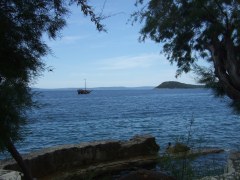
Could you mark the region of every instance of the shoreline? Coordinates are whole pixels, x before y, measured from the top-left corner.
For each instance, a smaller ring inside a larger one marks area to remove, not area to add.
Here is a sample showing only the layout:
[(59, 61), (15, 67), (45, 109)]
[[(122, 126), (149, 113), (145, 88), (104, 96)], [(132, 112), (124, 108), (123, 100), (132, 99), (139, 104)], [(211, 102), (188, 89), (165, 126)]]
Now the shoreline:
[[(29, 166), (34, 177), (48, 179), (68, 179), (68, 177), (81, 177), (93, 172), (97, 176), (112, 172), (120, 172), (124, 170), (151, 165), (151, 167), (155, 167), (160, 160), (161, 162), (161, 156), (159, 152), (160, 147), (156, 142), (154, 137), (147, 135), (143, 135), (139, 136), (135, 136), (127, 141), (98, 141), (73, 145), (64, 145), (45, 149), (25, 155), (23, 157), (25, 161)], [(212, 154), (226, 153), (226, 151), (219, 149), (205, 149), (201, 150), (192, 150), (187, 153), (182, 153), (173, 155), (172, 158), (183, 158), (201, 157)], [(10, 172), (10, 175), (19, 170), (16, 164), (13, 160), (0, 160), (0, 169), (15, 170)], [(228, 168), (232, 174), (240, 171), (240, 166), (238, 170), (234, 170), (239, 167), (235, 163), (235, 167)], [(233, 157), (231, 162), (236, 162), (240, 158), (240, 153)], [(229, 161), (227, 167), (230, 167)]]

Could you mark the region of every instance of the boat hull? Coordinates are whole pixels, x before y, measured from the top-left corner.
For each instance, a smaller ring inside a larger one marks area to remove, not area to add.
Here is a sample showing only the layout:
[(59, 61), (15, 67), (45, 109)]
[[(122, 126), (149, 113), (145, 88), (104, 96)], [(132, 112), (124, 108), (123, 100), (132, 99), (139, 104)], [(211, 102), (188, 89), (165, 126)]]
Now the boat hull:
[(88, 94), (92, 91), (90, 90), (88, 90), (80, 89), (76, 91), (79, 93), (77, 94)]

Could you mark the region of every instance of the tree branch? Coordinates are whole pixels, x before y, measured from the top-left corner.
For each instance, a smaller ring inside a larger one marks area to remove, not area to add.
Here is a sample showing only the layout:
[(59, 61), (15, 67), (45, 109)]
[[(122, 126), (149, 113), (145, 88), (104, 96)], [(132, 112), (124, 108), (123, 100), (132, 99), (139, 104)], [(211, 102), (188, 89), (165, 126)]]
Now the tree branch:
[(211, 11), (209, 11), (207, 7), (204, 5), (203, 4), (203, 9), (207, 12), (208, 16), (208, 21), (209, 21), (214, 24), (218, 22), (215, 17), (215, 16), (212, 15)]
[(86, 16), (90, 16), (91, 21), (95, 24), (98, 31), (102, 31), (106, 32), (106, 30), (104, 26), (101, 22), (101, 20), (103, 20), (104, 19), (102, 15), (100, 13), (100, 16), (97, 16), (94, 12), (93, 8), (87, 4), (87, 0), (72, 0), (78, 4), (76, 5), (80, 5), (81, 7), (81, 9), (84, 15)]
[(226, 12), (225, 13), (223, 9), (217, 0), (214, 0), (215, 3), (218, 7), (223, 15), (225, 16), (226, 20), (226, 33), (227, 35), (229, 30), (230, 32), (229, 22), (229, 18), (227, 13)]

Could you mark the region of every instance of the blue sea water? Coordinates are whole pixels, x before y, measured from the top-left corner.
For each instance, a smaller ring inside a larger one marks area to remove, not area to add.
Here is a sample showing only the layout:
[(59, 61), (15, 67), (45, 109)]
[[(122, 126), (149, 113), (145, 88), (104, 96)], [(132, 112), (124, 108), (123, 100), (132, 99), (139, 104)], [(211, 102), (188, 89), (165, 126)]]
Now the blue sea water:
[[(165, 147), (168, 142), (172, 142), (182, 136), (187, 136), (190, 125), (190, 121), (193, 120), (191, 128), (191, 138), (205, 147), (216, 147), (238, 150), (240, 138), (240, 115), (234, 113), (232, 108), (228, 106), (230, 101), (228, 98), (215, 98), (210, 90), (202, 89), (163, 89), (161, 90), (97, 90), (87, 95), (78, 95), (76, 91), (72, 90), (62, 90), (40, 91), (40, 94), (34, 98), (42, 105), (39, 109), (34, 109), (28, 113), (29, 121), (23, 131), (25, 139), (17, 144), (18, 150), (22, 153), (26, 153), (52, 146), (66, 144), (72, 144), (98, 140), (115, 139), (126, 140), (137, 134), (150, 134), (156, 137), (157, 142), (161, 147)], [(4, 154), (1, 158), (8, 156)]]

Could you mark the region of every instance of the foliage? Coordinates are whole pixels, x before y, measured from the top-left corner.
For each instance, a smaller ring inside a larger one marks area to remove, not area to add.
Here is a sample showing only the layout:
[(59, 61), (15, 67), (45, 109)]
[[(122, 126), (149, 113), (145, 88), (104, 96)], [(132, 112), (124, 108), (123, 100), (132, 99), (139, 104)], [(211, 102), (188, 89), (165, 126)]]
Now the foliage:
[[(187, 131), (185, 135), (177, 137), (174, 141), (174, 146), (169, 146), (159, 159), (159, 164), (161, 171), (165, 171), (166, 173), (171, 175), (177, 179), (190, 180), (194, 179), (198, 179), (206, 176), (222, 174), (223, 172), (223, 164), (219, 164), (219, 162), (211, 156), (203, 158), (200, 154), (188, 154), (189, 150), (193, 150), (196, 148), (201, 150), (201, 143), (200, 145), (201, 139), (198, 143), (194, 135), (195, 129), (193, 129), (194, 121), (194, 116), (189, 121), (187, 128), (186, 126)], [(201, 137), (196, 137), (199, 138)]]
[(170, 142), (168, 147), (160, 159), (159, 164), (163, 172), (164, 171), (165, 171), (177, 179), (184, 179), (189, 180), (193, 178), (194, 176), (193, 166), (192, 165), (193, 157), (188, 157), (186, 153), (190, 150), (189, 147), (193, 148), (191, 140), (192, 140), (192, 126), (194, 122), (194, 121), (193, 117), (189, 122), (189, 124), (188, 131), (186, 136), (180, 136), (175, 140), (175, 144), (173, 147)]
[(60, 31), (66, 24), (66, 17), (69, 12), (69, 6), (76, 3), (81, 9), (84, 15), (89, 16), (99, 31), (105, 31), (104, 26), (99, 22), (103, 19), (94, 13), (92, 7), (88, 5), (88, 0), (71, 0), (67, 1), (59, 0), (30, 0), (26, 1), (18, 0), (1, 0), (0, 5), (0, 20), (1, 24), (0, 33), (0, 150), (4, 150), (6, 139), (9, 139), (14, 142), (21, 139), (21, 129), (26, 121), (25, 111), (33, 106), (31, 89), (29, 87), (30, 84), (45, 68), (42, 58), (49, 54), (50, 50), (43, 40), (43, 35), (47, 34), (49, 38), (55, 39)]
[(198, 77), (197, 80), (198, 82), (202, 84), (205, 84), (206, 88), (212, 88), (216, 96), (222, 96), (226, 95), (226, 94), (223, 87), (219, 81), (218, 80), (214, 73), (213, 68), (214, 67), (209, 67), (209, 68), (201, 66), (195, 65), (194, 66), (193, 70)]
[(5, 147), (5, 142), (10, 136), (13, 141), (21, 140), (21, 134), (20, 127), (25, 124), (25, 117), (24, 110), (28, 107), (32, 105), (31, 96), (31, 94), (20, 84), (14, 83), (9, 85), (8, 82), (4, 82), (1, 86), (0, 91), (0, 118), (1, 122), (0, 127), (0, 150), (3, 150)]
[[(240, 100), (240, 62), (240, 3), (236, 0), (211, 0), (207, 1), (203, 0), (171, 0), (167, 1), (161, 0), (151, 0), (147, 1), (141, 0), (137, 0), (136, 4), (138, 7), (142, 5), (143, 7), (132, 15), (134, 21), (139, 21), (144, 24), (140, 32), (140, 40), (143, 41), (148, 38), (158, 43), (163, 43), (163, 51), (166, 55), (168, 60), (172, 63), (177, 63), (178, 69), (176, 75), (177, 77), (183, 72), (187, 73), (195, 67), (197, 62), (204, 59), (212, 65), (210, 69), (204, 72), (201, 70), (197, 73), (204, 78), (199, 82), (203, 82), (212, 87), (218, 87), (231, 98), (234, 100)], [(212, 77), (209, 77), (209, 73), (211, 73)], [(199, 71), (198, 67), (195, 71)]]

